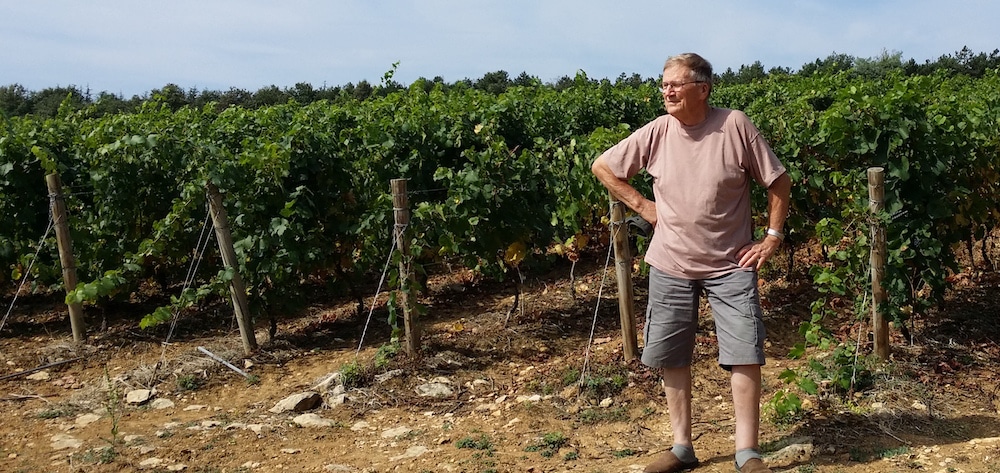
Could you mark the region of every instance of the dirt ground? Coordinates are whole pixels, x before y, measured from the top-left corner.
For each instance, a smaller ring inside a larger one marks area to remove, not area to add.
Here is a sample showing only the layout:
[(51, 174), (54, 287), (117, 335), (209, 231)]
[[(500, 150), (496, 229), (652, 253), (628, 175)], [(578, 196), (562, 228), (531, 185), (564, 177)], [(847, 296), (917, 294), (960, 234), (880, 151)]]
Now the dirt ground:
[[(140, 307), (123, 307), (115, 314), (87, 312), (91, 327), (86, 344), (75, 346), (58, 296), (20, 296), (0, 337), (0, 471), (13, 473), (153, 471), (220, 472), (636, 472), (671, 444), (665, 401), (655, 375), (634, 362), (624, 362), (613, 268), (604, 272), (604, 253), (581, 257), (571, 284), (569, 266), (561, 264), (543, 275), (528, 275), (515, 309), (516, 286), (479, 281), (463, 270), (441, 271), (428, 280), (420, 357), (397, 354), (389, 342), (384, 293), (373, 306), (370, 295), (360, 310), (356, 301), (327, 294), (313, 296), (306, 311), (279, 319), (275, 339), (269, 340), (266, 321), (259, 323), (260, 350), (245, 359), (235, 323), (224, 304), (178, 319), (170, 344), (164, 345), (168, 327), (144, 331), (136, 326)], [(954, 277), (947, 303), (933, 314), (913, 319), (908, 338), (893, 330), (892, 362), (874, 366), (874, 386), (849, 396), (804, 396), (805, 416), (778, 423), (765, 406), (761, 441), (775, 471), (855, 473), (875, 471), (1000, 472), (1000, 323), (1000, 274), (970, 270)], [(733, 420), (727, 373), (718, 367), (711, 317), (705, 312), (697, 349), (694, 400), (695, 449), (703, 464), (696, 471), (733, 472)], [(777, 375), (802, 363), (786, 355), (800, 339), (798, 324), (810, 316), (806, 276), (770, 271), (762, 282), (769, 336), (763, 403), (785, 386)], [(282, 398), (309, 391), (319, 392), (324, 404), (301, 412), (271, 412)], [(645, 280), (635, 277), (640, 336), (645, 302)], [(124, 398), (132, 391), (156, 388), (151, 400), (135, 404)], [(318, 387), (333, 373), (343, 373), (344, 389)], [(844, 323), (843, 337), (868, 333), (862, 323)], [(420, 395), (417, 391), (432, 384), (449, 388), (437, 397)], [(233, 363), (246, 377), (208, 357), (199, 347)], [(319, 422), (319, 426), (302, 426), (304, 418)], [(10, 293), (2, 300), (4, 311), (11, 305)], [(29, 374), (24, 371), (62, 362)]]

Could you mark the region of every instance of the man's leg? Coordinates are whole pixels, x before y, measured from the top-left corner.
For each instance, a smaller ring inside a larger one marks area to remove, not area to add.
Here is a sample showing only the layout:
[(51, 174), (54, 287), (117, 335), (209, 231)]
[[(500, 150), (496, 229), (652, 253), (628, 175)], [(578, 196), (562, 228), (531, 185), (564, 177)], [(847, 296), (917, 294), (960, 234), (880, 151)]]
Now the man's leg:
[(687, 470), (699, 464), (693, 449), (691, 433), (691, 365), (693, 354), (695, 333), (697, 329), (697, 310), (700, 288), (695, 281), (673, 278), (653, 268), (650, 272), (649, 295), (644, 335), (645, 345), (642, 354), (642, 363), (659, 371), (662, 377), (662, 385), (666, 395), (673, 436), (673, 447), (659, 456), (643, 470), (648, 473), (670, 473)]
[(665, 392), (673, 436), (673, 444), (693, 448), (692, 440), (691, 389), (692, 383), (690, 366), (679, 368), (665, 368), (660, 370), (663, 378), (662, 384)]
[(761, 366), (765, 361), (763, 346), (766, 334), (759, 299), (756, 273), (745, 271), (737, 271), (721, 277), (705, 281), (706, 292), (713, 310), (717, 336), (719, 341), (719, 364), (725, 368), (731, 370), (731, 382), (736, 424), (735, 440), (736, 462), (740, 471), (755, 472), (770, 472), (760, 461), (759, 442), (761, 384)]
[(759, 365), (743, 365), (741, 366), (733, 366), (731, 380), (736, 423), (735, 438), (735, 447), (736, 451), (747, 449), (759, 450), (760, 401), (761, 395), (761, 370)]
[(731, 379), (736, 422), (735, 443), (735, 460), (738, 470), (742, 473), (767, 473), (771, 472), (761, 460), (759, 445), (760, 404), (761, 388), (761, 371), (759, 365), (741, 365), (732, 367), (732, 375)]

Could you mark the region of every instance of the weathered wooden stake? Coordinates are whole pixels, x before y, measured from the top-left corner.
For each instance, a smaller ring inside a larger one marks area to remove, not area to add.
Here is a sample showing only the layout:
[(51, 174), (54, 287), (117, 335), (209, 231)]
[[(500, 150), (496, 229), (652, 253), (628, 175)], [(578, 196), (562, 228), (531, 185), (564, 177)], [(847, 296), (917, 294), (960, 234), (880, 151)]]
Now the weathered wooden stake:
[(408, 356), (415, 356), (419, 354), (420, 336), (419, 327), (415, 320), (415, 312), (414, 308), (416, 294), (409, 294), (414, 287), (415, 277), (411, 270), (410, 265), (411, 259), (409, 241), (406, 235), (406, 229), (409, 223), (410, 217), (408, 206), (407, 186), (406, 179), (392, 179), (391, 184), (391, 191), (393, 199), (394, 233), (396, 244), (401, 256), (399, 264), (399, 276), (400, 290), (398, 299), (403, 310), (403, 317), (406, 342), (405, 348)]
[[(61, 180), (58, 174), (53, 173), (45, 176), (46, 183), (52, 202), (52, 216), (57, 238), (57, 243), (65, 289), (67, 293), (75, 289), (78, 283), (76, 271), (76, 265), (71, 238), (69, 232), (65, 202), (62, 192)], [(83, 342), (85, 334), (85, 327), (82, 304), (75, 302), (68, 305), (70, 319), (74, 342)]]
[[(874, 219), (870, 231), (871, 248), (870, 259), (873, 296), (872, 301), (872, 315), (874, 334), (874, 350), (877, 358), (884, 360), (889, 358), (889, 343), (888, 322), (882, 308), (887, 299), (887, 295), (882, 283), (885, 274), (886, 254), (886, 229), (880, 220)], [(867, 171), (870, 205), (870, 212), (876, 217), (884, 208), (884, 167), (871, 167)]]
[(634, 301), (634, 290), (631, 276), (632, 264), (632, 256), (628, 241), (628, 227), (624, 224), (625, 205), (615, 198), (614, 195), (610, 195), (610, 226), (615, 256), (616, 275), (618, 286), (619, 309), (623, 342), (623, 354), (626, 362), (638, 358), (638, 350)]
[(228, 222), (228, 217), (223, 204), (222, 196), (219, 190), (213, 183), (209, 182), (207, 186), (210, 211), (224, 265), (228, 269), (232, 269), (233, 275), (230, 285), (230, 290), (234, 311), (241, 334), (245, 354), (250, 356), (258, 347), (253, 328), (252, 319), (249, 313), (246, 288), (238, 269), (239, 267)]

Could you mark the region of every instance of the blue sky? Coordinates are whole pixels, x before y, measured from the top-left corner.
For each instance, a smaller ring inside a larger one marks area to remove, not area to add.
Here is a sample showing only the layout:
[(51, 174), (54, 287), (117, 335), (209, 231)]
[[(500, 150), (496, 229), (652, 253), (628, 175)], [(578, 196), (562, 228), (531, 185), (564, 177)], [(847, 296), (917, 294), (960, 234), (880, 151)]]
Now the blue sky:
[(398, 61), (395, 79), (405, 85), (420, 77), (440, 76), (450, 82), (504, 69), (514, 77), (523, 71), (549, 82), (581, 70), (593, 78), (614, 78), (622, 73), (656, 77), (668, 55), (692, 51), (709, 58), (718, 72), (760, 60), (766, 67), (798, 67), (836, 52), (864, 58), (897, 52), (921, 62), (968, 47), (978, 54), (1000, 48), (1000, 2), (989, 0), (856, 0), (834, 1), (725, 0), (685, 1), (507, 0), (503, 1), (399, 0), (167, 0), (0, 0), (0, 85), (20, 84), (30, 90), (70, 85), (132, 97), (173, 83), (187, 89), (227, 90), (234, 87), (253, 91), (272, 84), (284, 89), (303, 81), (320, 88), (367, 80), (375, 84)]

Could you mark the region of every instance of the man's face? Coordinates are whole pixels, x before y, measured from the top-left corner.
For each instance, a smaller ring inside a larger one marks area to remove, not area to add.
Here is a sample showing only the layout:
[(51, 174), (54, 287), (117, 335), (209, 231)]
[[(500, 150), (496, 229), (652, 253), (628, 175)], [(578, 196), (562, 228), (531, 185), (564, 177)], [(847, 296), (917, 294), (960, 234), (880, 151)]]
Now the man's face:
[(699, 114), (704, 113), (707, 100), (709, 87), (707, 83), (694, 81), (690, 70), (682, 66), (672, 66), (664, 69), (661, 89), (666, 111), (686, 124), (695, 124), (690, 121), (696, 121)]

